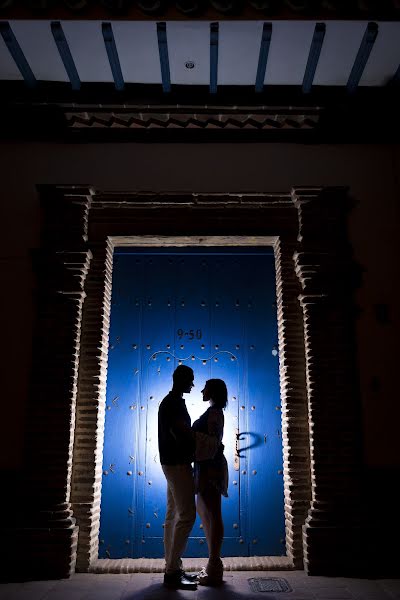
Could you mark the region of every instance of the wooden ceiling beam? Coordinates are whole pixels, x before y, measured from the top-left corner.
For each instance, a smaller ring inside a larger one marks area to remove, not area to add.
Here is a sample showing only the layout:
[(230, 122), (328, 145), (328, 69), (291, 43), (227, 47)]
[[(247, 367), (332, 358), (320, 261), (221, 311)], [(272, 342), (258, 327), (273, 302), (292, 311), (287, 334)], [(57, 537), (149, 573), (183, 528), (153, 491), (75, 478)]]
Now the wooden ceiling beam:
[(272, 34), (272, 23), (263, 23), (263, 28), (261, 40), (259, 56), (257, 72), (256, 77), (255, 87), (255, 91), (258, 93), (262, 92), (264, 88), (265, 75), (269, 52), (270, 45)]
[(397, 85), (400, 84), (400, 64), (395, 74), (393, 77), (392, 82)]
[(7, 22), (0, 22), (0, 32), (9, 51), (27, 86), (32, 88), (37, 85), (37, 81), (33, 72), (21, 48), (9, 23)]
[(370, 22), (367, 26), (357, 54), (346, 86), (349, 93), (355, 93), (363, 73), (372, 49), (378, 34), (378, 24), (374, 22)]
[(105, 45), (111, 69), (113, 77), (116, 90), (121, 91), (124, 89), (125, 85), (120, 64), (118, 53), (112, 29), (111, 23), (107, 22), (102, 22), (102, 32)]
[(310, 93), (313, 84), (314, 78), (320, 55), (325, 35), (326, 27), (325, 23), (316, 23), (310, 49), (307, 63), (304, 75), (302, 87), (302, 91), (306, 94)]
[(163, 93), (168, 93), (171, 91), (170, 70), (169, 61), (168, 46), (166, 24), (165, 22), (158, 22), (157, 25), (157, 33), (159, 53), (161, 73)]
[(214, 94), (217, 93), (218, 79), (218, 55), (219, 33), (219, 24), (215, 22), (216, 23), (210, 23), (210, 88), (209, 86), (210, 93)]
[(73, 90), (79, 90), (81, 86), (81, 83), (70, 49), (60, 22), (54, 20), (51, 24), (51, 31), (58, 49), (60, 56), (65, 68)]
[(254, 90), (254, 86), (220, 85), (217, 94), (210, 94), (208, 85), (171, 85), (171, 94), (165, 95), (160, 84), (140, 84), (126, 83), (123, 92), (117, 92), (113, 82), (82, 82), (80, 91), (71, 90), (70, 82), (52, 82), (38, 81), (35, 88), (29, 89), (21, 79), (20, 81), (0, 81), (0, 102), (22, 103), (27, 102), (62, 104), (68, 103), (94, 105), (102, 104), (106, 106), (137, 105), (185, 105), (248, 106), (267, 106), (281, 107), (294, 106), (310, 108), (321, 106), (331, 106), (353, 104), (374, 104), (382, 102), (399, 102), (399, 86), (393, 84), (379, 87), (359, 86), (355, 94), (348, 94), (346, 86), (313, 86), (310, 94), (303, 94), (300, 86), (280, 86), (274, 85), (264, 86), (264, 90), (257, 95)]

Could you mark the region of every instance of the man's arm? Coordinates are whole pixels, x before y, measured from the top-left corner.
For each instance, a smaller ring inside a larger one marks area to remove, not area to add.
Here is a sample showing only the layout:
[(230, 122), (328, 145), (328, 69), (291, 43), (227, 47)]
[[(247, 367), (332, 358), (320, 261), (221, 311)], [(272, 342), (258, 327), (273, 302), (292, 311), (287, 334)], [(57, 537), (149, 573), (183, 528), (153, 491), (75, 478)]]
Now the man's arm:
[(179, 443), (191, 450), (192, 455), (195, 450), (195, 440), (194, 433), (184, 418), (177, 418), (174, 422), (170, 428), (170, 432), (176, 441), (179, 446)]

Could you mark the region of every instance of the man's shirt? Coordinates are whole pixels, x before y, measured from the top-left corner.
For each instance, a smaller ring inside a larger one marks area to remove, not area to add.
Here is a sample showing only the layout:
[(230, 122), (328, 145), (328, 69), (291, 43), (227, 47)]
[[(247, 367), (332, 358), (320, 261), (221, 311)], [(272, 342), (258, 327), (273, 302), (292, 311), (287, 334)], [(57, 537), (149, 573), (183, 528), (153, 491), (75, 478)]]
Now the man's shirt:
[(166, 465), (189, 464), (194, 461), (194, 449), (195, 443), (191, 431), (191, 420), (183, 398), (171, 391), (163, 400), (159, 406), (158, 419), (158, 438), (160, 458), (161, 464)]

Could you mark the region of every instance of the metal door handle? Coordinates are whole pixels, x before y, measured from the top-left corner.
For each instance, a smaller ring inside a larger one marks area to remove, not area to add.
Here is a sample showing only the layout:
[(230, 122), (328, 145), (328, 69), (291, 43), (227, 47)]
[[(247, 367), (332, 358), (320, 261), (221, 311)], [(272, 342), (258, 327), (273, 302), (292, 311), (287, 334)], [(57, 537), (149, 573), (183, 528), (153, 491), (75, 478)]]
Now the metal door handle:
[(240, 453), (239, 444), (240, 436), (239, 429), (235, 428), (235, 434), (234, 455), (234, 471), (238, 471), (240, 467)]

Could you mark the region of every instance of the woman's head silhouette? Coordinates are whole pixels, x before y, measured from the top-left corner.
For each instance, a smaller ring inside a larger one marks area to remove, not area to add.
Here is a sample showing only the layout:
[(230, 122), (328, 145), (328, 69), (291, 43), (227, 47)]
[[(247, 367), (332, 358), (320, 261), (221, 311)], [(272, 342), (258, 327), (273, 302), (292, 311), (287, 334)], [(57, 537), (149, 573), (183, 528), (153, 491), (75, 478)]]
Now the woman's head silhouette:
[(221, 379), (211, 379), (206, 382), (203, 392), (205, 400), (211, 400), (213, 405), (219, 408), (223, 409), (226, 407), (228, 400), (227, 388), (225, 382)]

